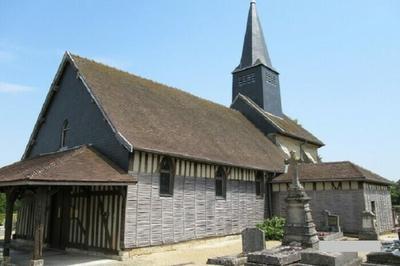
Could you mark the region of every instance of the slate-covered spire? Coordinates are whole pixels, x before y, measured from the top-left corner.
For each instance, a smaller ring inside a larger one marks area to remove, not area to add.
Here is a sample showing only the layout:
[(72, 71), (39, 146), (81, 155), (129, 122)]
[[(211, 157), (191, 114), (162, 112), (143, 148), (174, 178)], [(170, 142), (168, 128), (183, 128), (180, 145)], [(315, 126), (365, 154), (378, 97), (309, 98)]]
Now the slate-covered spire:
[(251, 0), (249, 13), (248, 17), (247, 26), (243, 48), (242, 56), (240, 65), (238, 66), (237, 70), (247, 68), (255, 65), (262, 64), (272, 69), (271, 61), (268, 52), (261, 24), (257, 13), (256, 4), (256, 0)]
[(275, 115), (283, 117), (280, 92), (279, 74), (272, 66), (268, 53), (261, 24), (257, 13), (255, 0), (252, 0), (250, 4), (250, 8), (243, 48), (242, 56), (240, 65), (233, 71), (233, 78), (232, 101), (234, 102), (238, 95), (240, 94), (250, 99), (255, 103), (266, 111)]

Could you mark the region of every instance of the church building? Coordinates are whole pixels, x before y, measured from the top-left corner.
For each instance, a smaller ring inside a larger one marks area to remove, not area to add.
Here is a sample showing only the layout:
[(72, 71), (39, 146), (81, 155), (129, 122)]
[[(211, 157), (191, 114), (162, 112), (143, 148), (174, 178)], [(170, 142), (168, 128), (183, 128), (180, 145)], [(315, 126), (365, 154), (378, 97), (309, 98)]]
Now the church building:
[[(337, 163), (321, 163), (317, 150), (324, 145), (322, 141), (284, 114), (281, 102), (279, 72), (272, 66), (255, 3), (251, 1), (241, 61), (233, 72), (232, 105), (226, 107), (195, 96), (188, 93), (67, 52), (64, 56), (45, 100), (21, 161), (0, 169), (0, 190), (7, 195), (6, 229), (3, 255), (8, 258), (11, 241), (34, 244), (34, 260), (41, 259), (43, 246), (65, 250), (79, 250), (124, 256), (136, 248), (176, 243), (189, 240), (238, 234), (247, 227), (251, 227), (274, 215), (286, 216), (283, 202), (289, 181), (285, 173), (285, 160), (293, 150), (301, 161), (300, 180), (313, 198), (312, 207), (317, 227), (322, 223), (319, 212), (327, 210), (340, 215), (345, 231), (356, 232), (362, 222), (349, 216), (351, 211), (355, 217), (366, 209), (376, 212), (381, 232), (392, 229), (389, 181), (349, 162)], [(18, 213), (15, 235), (11, 236), (11, 218), (16, 199), (22, 201)], [(349, 207), (344, 211), (336, 207), (339, 201)]]

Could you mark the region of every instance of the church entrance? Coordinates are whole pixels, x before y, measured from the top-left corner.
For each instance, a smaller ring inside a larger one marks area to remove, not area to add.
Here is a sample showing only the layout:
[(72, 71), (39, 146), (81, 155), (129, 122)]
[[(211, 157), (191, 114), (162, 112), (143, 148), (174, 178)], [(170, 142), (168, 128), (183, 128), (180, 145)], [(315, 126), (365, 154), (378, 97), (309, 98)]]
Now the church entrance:
[(67, 188), (61, 188), (58, 192), (51, 196), (51, 200), (49, 222), (49, 246), (52, 248), (64, 250), (66, 247), (68, 240), (69, 217), (70, 195), (70, 190)]

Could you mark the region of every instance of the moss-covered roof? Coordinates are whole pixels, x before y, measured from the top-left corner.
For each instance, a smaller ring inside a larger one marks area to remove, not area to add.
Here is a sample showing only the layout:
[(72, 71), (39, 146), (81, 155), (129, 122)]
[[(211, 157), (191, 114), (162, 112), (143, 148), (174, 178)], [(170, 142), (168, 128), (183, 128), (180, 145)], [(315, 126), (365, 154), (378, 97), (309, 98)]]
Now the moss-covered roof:
[(0, 169), (0, 177), (1, 185), (4, 186), (11, 184), (23, 185), (52, 183), (57, 184), (62, 183), (97, 184), (101, 183), (111, 184), (109, 183), (123, 184), (134, 183), (137, 181), (135, 177), (129, 175), (98, 152), (93, 147), (87, 146), (82, 146), (68, 150), (42, 155), (15, 163)]
[(239, 94), (237, 99), (242, 100), (265, 118), (266, 123), (268, 123), (276, 129), (280, 134), (284, 135), (309, 142), (314, 144), (318, 146), (322, 146), (325, 144), (311, 133), (305, 129), (299, 124), (288, 116), (284, 115), (280, 117), (272, 114), (264, 110), (255, 103), (248, 97), (241, 94)]
[(281, 153), (270, 140), (239, 112), (218, 104), (200, 98), (180, 90), (166, 86), (108, 66), (74, 55), (69, 55), (72, 61), (103, 111), (117, 131), (132, 145), (134, 149), (167, 154), (223, 164), (280, 172), (283, 168), (283, 158)]
[[(300, 164), (298, 167), (299, 178), (301, 182), (330, 181), (366, 181), (374, 183), (391, 184), (393, 183), (385, 178), (351, 162), (347, 161), (341, 162), (333, 162), (313, 164)], [(291, 178), (287, 173), (279, 176), (273, 180), (273, 183), (284, 183), (291, 182)]]

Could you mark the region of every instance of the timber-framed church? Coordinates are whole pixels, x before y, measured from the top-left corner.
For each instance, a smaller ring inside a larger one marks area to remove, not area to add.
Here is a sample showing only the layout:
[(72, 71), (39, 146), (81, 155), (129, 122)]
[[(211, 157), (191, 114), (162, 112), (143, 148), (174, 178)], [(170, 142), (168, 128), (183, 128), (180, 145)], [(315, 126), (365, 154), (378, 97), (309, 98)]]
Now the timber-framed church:
[[(313, 199), (311, 205), (317, 228), (323, 225), (322, 211), (327, 210), (339, 215), (345, 232), (356, 233), (361, 224), (360, 213), (365, 210), (376, 212), (379, 232), (390, 231), (393, 226), (388, 180), (350, 162), (321, 163), (317, 150), (325, 144), (286, 115), (282, 109), (278, 71), (272, 66), (256, 9), (256, 2), (251, 1), (241, 62), (233, 72), (232, 104), (229, 108), (197, 97), (183, 91), (163, 85), (67, 52), (63, 59), (52, 84), (21, 161), (0, 169), (0, 188), (7, 196), (7, 207), (4, 257), (8, 257), (11, 240), (34, 243), (34, 260), (41, 259), (43, 246), (68, 250), (75, 249), (120, 255), (139, 247), (153, 246), (203, 238), (237, 234), (247, 227), (252, 227), (267, 217), (275, 215), (285, 216), (285, 207), (282, 202), (288, 187), (289, 180), (285, 173), (285, 161), (291, 151), (295, 151), (297, 156), (303, 163), (300, 168), (300, 180)], [(21, 201), (15, 234), (11, 233), (11, 220), (14, 203), (17, 199)]]

